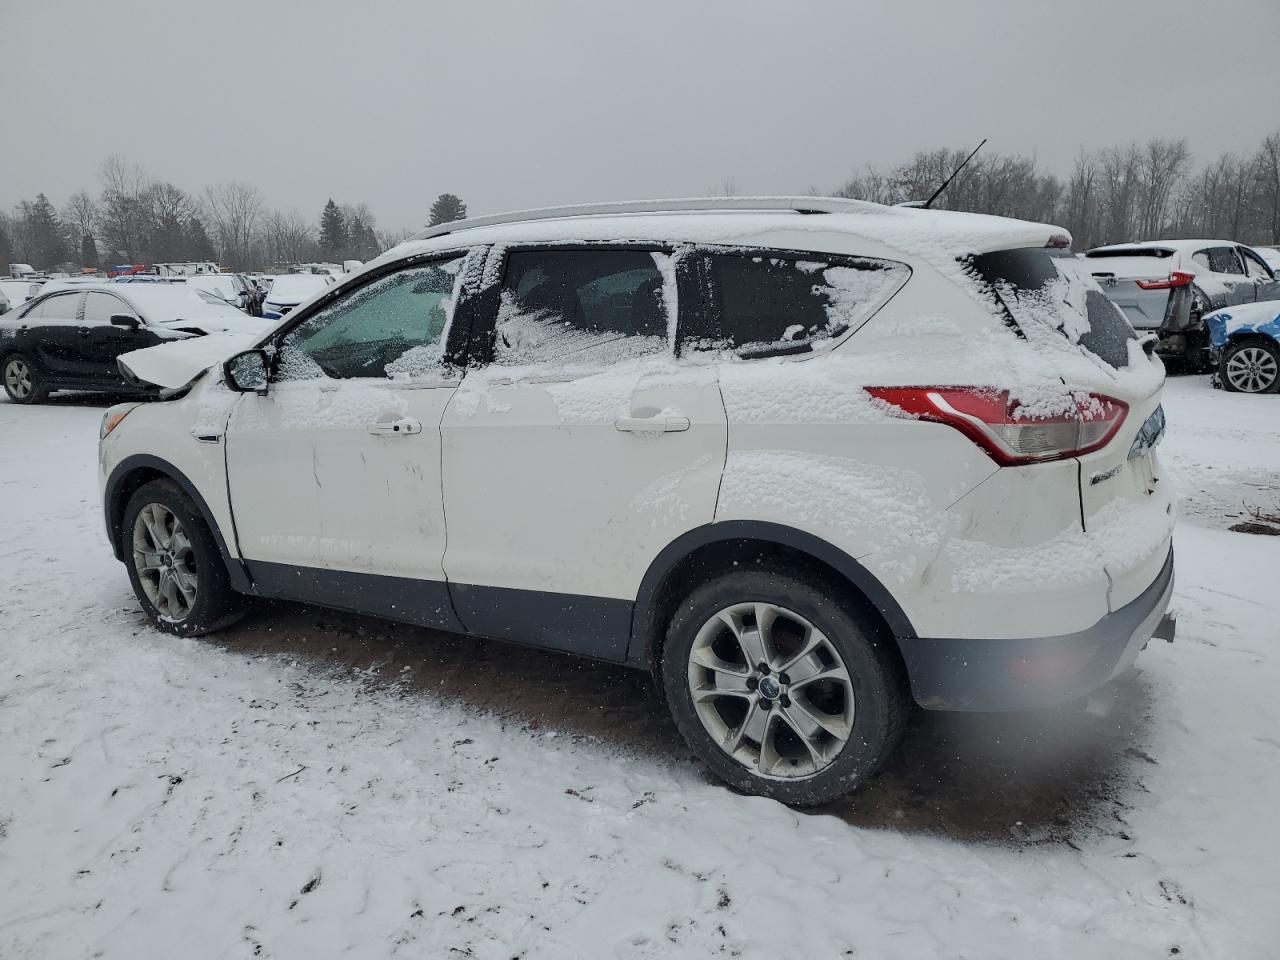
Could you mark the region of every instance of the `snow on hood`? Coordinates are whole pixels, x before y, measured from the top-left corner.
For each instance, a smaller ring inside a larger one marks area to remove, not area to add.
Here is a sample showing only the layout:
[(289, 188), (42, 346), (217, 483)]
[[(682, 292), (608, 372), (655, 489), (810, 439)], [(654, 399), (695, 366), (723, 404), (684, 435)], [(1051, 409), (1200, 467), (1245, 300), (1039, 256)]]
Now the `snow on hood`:
[(257, 336), (265, 331), (270, 322), (235, 311), (222, 314), (203, 316), (191, 319), (176, 319), (157, 322), (155, 326), (180, 330), (198, 330), (208, 334), (229, 333)]
[(117, 358), (118, 365), (127, 380), (141, 385), (152, 385), (167, 389), (178, 389), (185, 386), (206, 370), (240, 352), (254, 346), (258, 338), (256, 333), (222, 332), (172, 342), (126, 353)]

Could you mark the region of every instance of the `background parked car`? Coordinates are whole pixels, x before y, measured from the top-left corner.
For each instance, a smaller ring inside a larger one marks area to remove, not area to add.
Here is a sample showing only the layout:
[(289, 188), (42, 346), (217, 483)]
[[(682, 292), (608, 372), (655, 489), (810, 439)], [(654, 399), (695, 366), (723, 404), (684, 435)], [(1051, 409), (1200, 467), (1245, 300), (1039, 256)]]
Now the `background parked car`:
[(1215, 384), (1230, 392), (1273, 393), (1280, 390), (1280, 300), (1271, 300), (1234, 307), (1210, 313), (1204, 320), (1209, 335), (1211, 356), (1215, 372)]
[(277, 277), (263, 303), (262, 316), (267, 319), (278, 319), (287, 314), (296, 306), (333, 283), (334, 278), (326, 274), (288, 274)]
[(25, 303), (29, 298), (33, 282), (26, 279), (0, 279), (0, 292), (7, 301), (9, 310), (15, 309)]
[(1195, 370), (1208, 367), (1208, 336), (1201, 318), (1215, 309), (1280, 297), (1280, 284), (1273, 270), (1254, 249), (1228, 241), (1195, 239), (1112, 245), (1091, 249), (1085, 256), (1091, 271), (1109, 297), (1121, 307), (1136, 330), (1158, 334), (1157, 351), (1166, 358), (1182, 361)]
[(118, 370), (116, 360), (121, 354), (168, 341), (218, 332), (256, 333), (263, 326), (214, 295), (181, 285), (144, 283), (123, 285), (102, 281), (95, 285), (62, 287), (43, 294), (28, 304), (0, 317), (0, 365), (8, 398), (19, 403), (41, 402), (54, 389), (79, 389), (133, 392)]
[(1272, 272), (1280, 276), (1280, 248), (1270, 247), (1258, 247), (1256, 246), (1252, 248), (1267, 264), (1271, 268)]
[(226, 273), (197, 275), (189, 277), (186, 281), (188, 285), (215, 295), (248, 314), (256, 316), (261, 314), (261, 296), (256, 287), (241, 275)]

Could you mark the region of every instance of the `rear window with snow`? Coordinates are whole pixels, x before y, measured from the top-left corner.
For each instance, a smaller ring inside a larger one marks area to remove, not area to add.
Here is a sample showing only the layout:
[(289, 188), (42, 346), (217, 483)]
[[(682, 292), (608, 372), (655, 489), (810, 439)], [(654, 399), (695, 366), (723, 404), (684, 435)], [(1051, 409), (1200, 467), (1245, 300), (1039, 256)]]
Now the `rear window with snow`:
[(809, 351), (857, 326), (898, 289), (909, 274), (909, 267), (889, 261), (866, 259), (832, 260), (743, 254), (712, 254), (708, 258), (717, 305), (721, 345), (747, 357)]
[(506, 365), (540, 364), (569, 360), (575, 363), (607, 363), (667, 351), (669, 319), (675, 315), (675, 282), (669, 254), (629, 250), (514, 251), (508, 256), (495, 332), (495, 360)]
[(1128, 366), (1128, 341), (1135, 340), (1137, 335), (1122, 311), (1104, 294), (1090, 272), (1097, 267), (1063, 249), (1023, 248), (973, 256), (970, 264), (984, 292), (1005, 310), (1013, 328), (1024, 330), (1035, 323), (1053, 329), (1114, 368)]
[(281, 343), (277, 375), (280, 379), (299, 380), (327, 377), (337, 379), (394, 377), (428, 373), (439, 368), (462, 262), (462, 258), (405, 268), (379, 278), (341, 296), (317, 311), (288, 333)]

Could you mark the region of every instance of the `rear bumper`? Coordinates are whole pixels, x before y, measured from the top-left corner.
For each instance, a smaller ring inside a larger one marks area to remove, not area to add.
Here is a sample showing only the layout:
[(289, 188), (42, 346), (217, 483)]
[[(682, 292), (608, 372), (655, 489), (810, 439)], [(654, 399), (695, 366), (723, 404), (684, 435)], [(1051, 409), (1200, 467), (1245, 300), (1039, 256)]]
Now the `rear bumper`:
[(940, 710), (995, 711), (1037, 709), (1055, 706), (1087, 695), (1126, 671), (1163, 622), (1173, 590), (1174, 565), (1172, 547), (1156, 579), (1130, 603), (1102, 617), (1094, 626), (1071, 634), (1029, 639), (957, 639), (897, 638), (908, 670), (913, 698), (924, 708)]

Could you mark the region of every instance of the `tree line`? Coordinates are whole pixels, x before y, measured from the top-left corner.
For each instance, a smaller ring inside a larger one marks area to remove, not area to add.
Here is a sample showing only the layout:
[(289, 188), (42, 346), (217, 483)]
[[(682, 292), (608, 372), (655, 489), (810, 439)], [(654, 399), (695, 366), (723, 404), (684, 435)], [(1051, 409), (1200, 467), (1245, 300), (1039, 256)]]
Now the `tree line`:
[[(327, 202), (315, 222), (298, 212), (270, 208), (257, 187), (241, 182), (217, 183), (196, 194), (151, 175), (144, 167), (113, 154), (101, 164), (97, 196), (83, 189), (75, 192), (59, 210), (44, 193), (18, 202), (9, 213), (0, 212), (0, 266), (12, 262), (28, 263), (43, 271), (69, 267), (102, 268), (123, 264), (210, 260), (235, 270), (259, 270), (312, 261), (339, 262), (349, 259), (368, 260), (407, 238), (413, 230), (382, 230), (366, 204)], [(428, 215), (430, 225), (466, 217), (466, 205), (455, 195), (445, 193), (434, 202)]]
[[(1249, 154), (1223, 153), (1207, 163), (1196, 165), (1186, 139), (1159, 139), (1081, 152), (1075, 158), (1070, 175), (1063, 178), (1042, 170), (1035, 157), (979, 153), (933, 205), (940, 208), (985, 213), (1062, 225), (1071, 231), (1077, 251), (1102, 244), (1151, 239), (1214, 238), (1264, 245), (1280, 245), (1280, 133), (1267, 135), (1258, 148)], [(891, 204), (928, 198), (967, 157), (969, 150), (945, 148), (917, 153), (911, 160), (891, 168), (868, 167), (839, 186), (834, 195)]]
[[(237, 270), (265, 269), (306, 261), (368, 260), (409, 236), (410, 230), (381, 230), (367, 205), (328, 201), (315, 222), (298, 212), (270, 208), (257, 187), (241, 182), (216, 183), (197, 195), (151, 175), (144, 167), (114, 154), (101, 164), (98, 195), (79, 189), (59, 211), (43, 192), (0, 215), (0, 263), (27, 262), (39, 269), (208, 259)], [(1067, 177), (1045, 171), (1035, 157), (981, 153), (964, 169), (934, 205), (941, 207), (1059, 224), (1071, 230), (1077, 250), (1106, 243), (1158, 238), (1209, 237), (1266, 245), (1280, 245), (1280, 134), (1277, 130), (1249, 154), (1226, 153), (1197, 166), (1185, 139), (1158, 139), (1078, 153)], [(893, 168), (868, 167), (842, 184), (833, 195), (891, 204), (927, 198), (960, 165), (968, 150), (942, 148), (921, 152)], [(429, 226), (466, 217), (466, 205), (448, 192), (439, 196), (428, 213)], [(735, 192), (727, 180), (724, 192)]]

